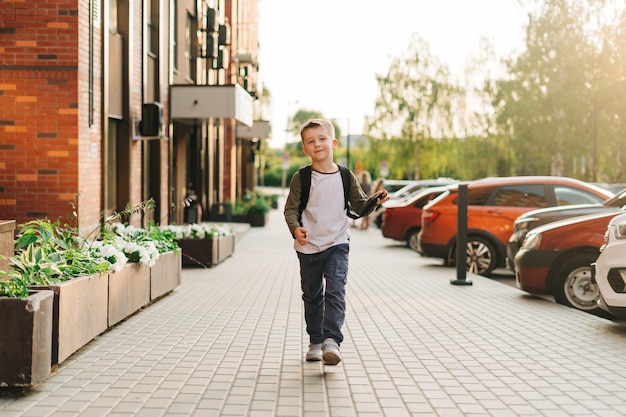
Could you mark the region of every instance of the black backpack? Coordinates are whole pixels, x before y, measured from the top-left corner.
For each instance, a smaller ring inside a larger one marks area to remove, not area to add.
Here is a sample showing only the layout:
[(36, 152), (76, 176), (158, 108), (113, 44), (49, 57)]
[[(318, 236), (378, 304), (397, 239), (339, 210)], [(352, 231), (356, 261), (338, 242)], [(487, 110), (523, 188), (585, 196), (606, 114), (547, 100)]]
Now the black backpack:
[[(302, 214), (308, 202), (310, 192), (311, 178), (311, 166), (308, 165), (299, 169), (299, 173), (302, 185), (301, 192), (299, 210), (299, 218), (300, 224)], [(351, 210), (349, 203), (349, 199), (351, 180), (351, 174), (348, 168), (338, 165), (342, 179), (344, 192), (344, 208), (345, 206), (347, 216), (353, 219), (359, 219), (361, 216)]]

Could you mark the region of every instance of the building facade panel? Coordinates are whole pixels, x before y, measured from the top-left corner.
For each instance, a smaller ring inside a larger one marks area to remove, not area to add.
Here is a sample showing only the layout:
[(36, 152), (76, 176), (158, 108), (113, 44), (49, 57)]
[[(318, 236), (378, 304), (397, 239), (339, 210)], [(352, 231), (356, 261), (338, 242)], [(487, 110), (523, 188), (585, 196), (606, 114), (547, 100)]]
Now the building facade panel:
[[(198, 220), (210, 220), (208, 215), (213, 204), (237, 200), (251, 185), (249, 148), (252, 138), (238, 139), (236, 133), (239, 122), (229, 117), (211, 117), (194, 120), (177, 120), (170, 117), (169, 89), (171, 84), (240, 85), (256, 99), (256, 56), (258, 45), (256, 38), (256, 0), (41, 0), (34, 2), (15, 0), (0, 3), (0, 133), (0, 218), (13, 219), (19, 224), (39, 217), (71, 222), (77, 197), (78, 224), (82, 233), (90, 233), (100, 222), (103, 214), (108, 215), (151, 198), (156, 201), (156, 211), (150, 216), (135, 215), (130, 222), (138, 226), (150, 220), (166, 223), (186, 221), (182, 212), (184, 200), (192, 192), (197, 192), (203, 214)], [(142, 137), (141, 125), (145, 104), (160, 104), (162, 108), (162, 133), (157, 137)], [(215, 36), (207, 36), (209, 10), (215, 11)]]

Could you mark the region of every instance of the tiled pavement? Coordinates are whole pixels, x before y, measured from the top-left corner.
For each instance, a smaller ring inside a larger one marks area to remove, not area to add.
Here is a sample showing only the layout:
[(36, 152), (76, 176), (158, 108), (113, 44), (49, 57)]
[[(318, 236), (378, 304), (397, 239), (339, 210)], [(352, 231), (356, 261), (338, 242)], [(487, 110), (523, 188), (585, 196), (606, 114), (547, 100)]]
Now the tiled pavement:
[(336, 367), (303, 361), (307, 341), (303, 321), (297, 261), (280, 210), (273, 210), (266, 227), (249, 229), (238, 241), (234, 255), (213, 269), (184, 269), (180, 288), (105, 333), (61, 364), (47, 381), (21, 396), (0, 391), (0, 417), (139, 416), (391, 416), (625, 416), (626, 412), (626, 326), (537, 298), (497, 281), (469, 274), (472, 286), (450, 285), (456, 270), (442, 267), (437, 260), (422, 258), (402, 246), (382, 237), (379, 230), (353, 231), (345, 339), (342, 346), (343, 362)]

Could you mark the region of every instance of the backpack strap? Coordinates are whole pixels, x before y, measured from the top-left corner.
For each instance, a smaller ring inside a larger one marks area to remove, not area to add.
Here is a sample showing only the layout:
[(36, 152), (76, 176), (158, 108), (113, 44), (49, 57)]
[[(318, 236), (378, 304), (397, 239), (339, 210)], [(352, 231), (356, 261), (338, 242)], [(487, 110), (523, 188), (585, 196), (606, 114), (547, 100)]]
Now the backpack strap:
[(299, 175), (301, 182), (301, 190), (299, 210), (299, 221), (302, 226), (302, 214), (308, 202), (310, 192), (311, 180), (311, 167), (312, 166), (308, 165), (299, 169)]
[(351, 175), (350, 170), (346, 167), (338, 165), (342, 178), (343, 185), (344, 191), (344, 205), (346, 212), (347, 216), (352, 219), (357, 219), (362, 217), (352, 211), (350, 207), (349, 200), (351, 184)]
[[(311, 180), (311, 166), (308, 165), (299, 169), (299, 174), (301, 182), (301, 190), (299, 210), (299, 221), (302, 225), (302, 214), (308, 202), (310, 192)], [(349, 200), (351, 181), (351, 175), (349, 169), (343, 166), (338, 165), (342, 179), (344, 195), (344, 206), (347, 216), (353, 219), (357, 219), (361, 217), (350, 209)]]

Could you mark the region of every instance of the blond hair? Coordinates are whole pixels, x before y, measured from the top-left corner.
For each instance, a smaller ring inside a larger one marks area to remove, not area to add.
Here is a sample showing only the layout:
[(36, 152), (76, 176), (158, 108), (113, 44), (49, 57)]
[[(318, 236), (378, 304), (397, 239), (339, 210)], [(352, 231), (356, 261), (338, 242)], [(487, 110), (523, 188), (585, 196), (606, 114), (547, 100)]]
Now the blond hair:
[(314, 118), (315, 119), (310, 119), (304, 124), (300, 130), (300, 134), (301, 140), (304, 140), (303, 133), (308, 129), (312, 128), (321, 127), (325, 132), (331, 139), (335, 139), (335, 129), (333, 124), (329, 121), (324, 119)]

